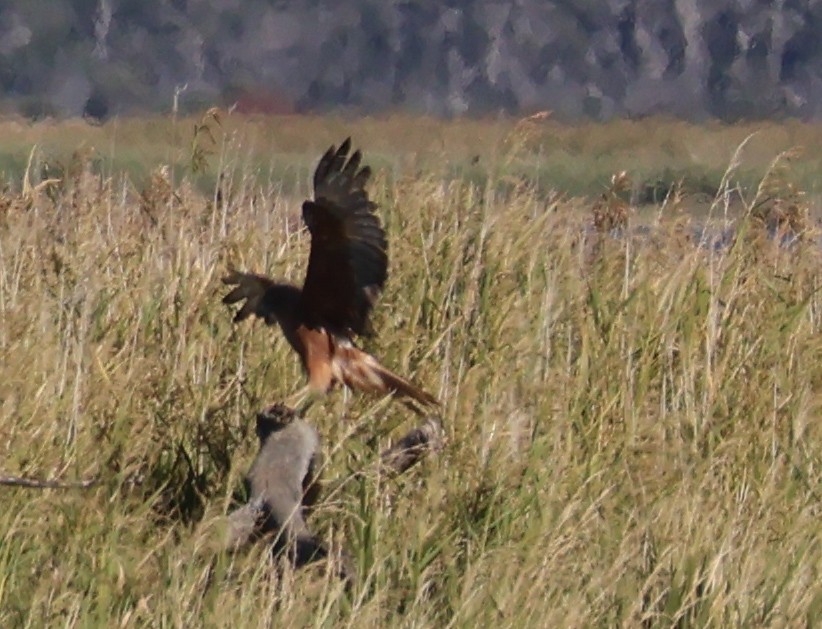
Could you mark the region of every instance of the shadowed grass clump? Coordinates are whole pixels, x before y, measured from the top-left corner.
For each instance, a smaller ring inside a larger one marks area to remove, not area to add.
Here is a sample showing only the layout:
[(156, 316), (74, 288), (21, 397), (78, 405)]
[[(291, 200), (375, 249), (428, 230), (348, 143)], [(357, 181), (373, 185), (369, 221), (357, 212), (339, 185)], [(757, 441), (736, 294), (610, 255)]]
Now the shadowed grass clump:
[[(337, 393), (309, 412), (323, 439), (329, 488), (311, 520), (317, 533), (344, 544), (358, 566), (358, 582), (351, 597), (323, 566), (279, 575), (262, 552), (233, 557), (216, 552), (219, 524), (254, 453), (253, 416), (263, 404), (284, 398), (304, 383), (297, 362), (279, 334), (258, 324), (232, 326), (219, 279), (229, 265), (301, 280), (309, 244), (297, 211), (307, 182), (298, 177), (294, 193), (258, 181), (240, 167), (211, 174), (219, 185), (208, 195), (155, 161), (145, 169), (153, 175), (139, 183), (78, 156), (72, 171), (49, 184), (13, 182), (0, 207), (0, 472), (68, 479), (97, 476), (101, 482), (89, 491), (0, 488), (0, 625), (139, 626), (593, 626), (744, 626), (812, 624), (822, 610), (820, 529), (822, 360), (820, 255), (805, 199), (775, 165), (756, 194), (735, 191), (738, 163), (722, 178), (705, 229), (692, 230), (683, 191), (674, 185), (641, 232), (635, 228), (626, 175), (618, 175), (599, 202), (548, 193), (526, 177), (498, 186), (502, 174), (489, 168), (481, 180), (412, 167), (378, 172), (371, 187), (389, 234), (391, 276), (374, 316), (379, 336), (367, 342), (391, 366), (442, 398), (447, 445), (438, 457), (394, 480), (377, 475), (378, 452), (413, 421), (401, 405)], [(305, 141), (302, 164), (315, 161), (325, 128)], [(504, 159), (514, 163), (532, 139), (511, 139)], [(737, 221), (725, 213), (733, 192), (743, 211)], [(771, 236), (774, 227), (793, 236), (788, 246)], [(722, 247), (708, 236), (733, 227)]]

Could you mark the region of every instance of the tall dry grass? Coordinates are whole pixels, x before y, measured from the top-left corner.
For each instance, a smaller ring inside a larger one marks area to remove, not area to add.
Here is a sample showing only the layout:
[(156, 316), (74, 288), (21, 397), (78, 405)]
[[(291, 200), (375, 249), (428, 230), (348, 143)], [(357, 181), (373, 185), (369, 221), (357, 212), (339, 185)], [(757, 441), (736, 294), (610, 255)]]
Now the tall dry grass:
[[(822, 609), (820, 528), (822, 352), (819, 253), (807, 204), (778, 160), (759, 191), (733, 193), (742, 165), (730, 169), (711, 208), (717, 234), (732, 218), (726, 208), (743, 205), (725, 246), (714, 246), (712, 235), (692, 229), (687, 194), (674, 186), (638, 233), (626, 178), (616, 177), (597, 202), (555, 194), (498, 166), (533, 159), (537, 131), (513, 127), (494, 140), (494, 124), (477, 168), (486, 169), (482, 179), (409, 161), (379, 172), (371, 187), (390, 236), (391, 279), (376, 311), (374, 350), (389, 365), (441, 396), (448, 443), (441, 455), (396, 481), (369, 473), (384, 442), (413, 421), (401, 405), (336, 393), (309, 414), (323, 436), (329, 491), (311, 522), (322, 535), (345, 544), (358, 566), (358, 584), (351, 596), (321, 567), (278, 576), (262, 552), (231, 557), (214, 551), (220, 522), (254, 453), (253, 414), (263, 403), (290, 395), (303, 381), (296, 360), (279, 335), (257, 323), (235, 327), (222, 303), (219, 277), (229, 264), (300, 280), (309, 246), (297, 213), (312, 163), (337, 121), (271, 130), (300, 153), (292, 191), (254, 175), (241, 134), (220, 129), (204, 165), (218, 182), (210, 193), (198, 191), (171, 162), (157, 158), (138, 182), (81, 153), (60, 168), (60, 181), (43, 184), (35, 167), (5, 193), (0, 226), (0, 471), (36, 476), (101, 478), (92, 491), (0, 489), (0, 626), (672, 626), (814, 625)], [(356, 140), (369, 157), (387, 138), (355, 120)], [(485, 128), (478, 122), (445, 128), (471, 144)], [(765, 227), (800, 237), (782, 248)], [(192, 151), (190, 133), (175, 150)]]

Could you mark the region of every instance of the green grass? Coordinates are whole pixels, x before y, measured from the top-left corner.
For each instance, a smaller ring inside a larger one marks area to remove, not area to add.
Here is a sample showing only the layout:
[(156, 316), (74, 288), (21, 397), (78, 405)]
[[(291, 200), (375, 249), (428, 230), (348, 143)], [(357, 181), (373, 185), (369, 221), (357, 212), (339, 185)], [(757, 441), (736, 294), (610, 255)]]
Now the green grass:
[[(62, 478), (101, 477), (92, 490), (37, 491), (0, 487), (0, 627), (19, 626), (803, 626), (816, 624), (822, 612), (819, 505), (822, 489), (820, 252), (811, 237), (792, 249), (776, 249), (753, 216), (740, 221), (740, 237), (725, 251), (697, 249), (689, 239), (689, 194), (644, 213), (656, 230), (651, 238), (616, 240), (590, 232), (592, 202), (561, 186), (571, 173), (549, 184), (535, 180), (559, 163), (601, 193), (615, 171), (639, 172), (641, 164), (713, 173), (718, 186), (734, 150), (751, 129), (686, 127), (657, 121), (565, 128), (476, 121), (294, 119), (222, 123), (236, 136), (217, 146), (202, 177), (215, 179), (221, 150), (230, 184), (222, 208), (186, 176), (191, 134), (167, 141), (169, 121), (121, 120), (118, 140), (107, 154), (112, 127), (20, 126), (7, 145), (25, 163), (33, 143), (70, 155), (83, 140), (98, 150), (89, 158), (65, 159), (64, 181), (21, 197), (22, 180), (11, 172), (0, 221), (0, 472)], [(233, 327), (219, 279), (229, 264), (299, 280), (306, 264), (307, 239), (297, 228), (310, 165), (349, 128), (377, 171), (372, 187), (390, 238), (390, 280), (375, 312), (378, 337), (366, 345), (392, 367), (441, 397), (448, 441), (444, 451), (398, 480), (379, 478), (374, 468), (381, 448), (415, 422), (402, 405), (337, 392), (309, 413), (322, 435), (328, 485), (350, 479), (324, 499), (310, 521), (319, 534), (344, 544), (358, 564), (358, 583), (350, 597), (321, 566), (280, 577), (261, 552), (229, 556), (216, 551), (220, 525), (254, 453), (253, 412), (303, 386), (298, 362), (279, 334), (256, 322)], [(728, 183), (763, 174), (777, 152), (814, 128), (769, 125), (748, 144)], [(791, 195), (808, 162), (798, 161), (769, 175), (770, 209), (815, 200)], [(278, 170), (253, 156), (271, 144), (288, 157), (294, 182), (281, 187)], [(179, 166), (170, 190), (154, 168), (169, 161)], [(561, 159), (540, 148), (555, 140), (573, 148)], [(128, 180), (120, 171), (125, 162), (143, 170)], [(752, 185), (736, 205), (754, 204)], [(668, 141), (670, 163), (656, 159)], [(478, 165), (469, 157), (486, 146)], [(620, 208), (616, 189), (607, 202)]]
[[(151, 169), (160, 163), (172, 166), (176, 179), (188, 175), (203, 193), (213, 191), (217, 171), (253, 178), (258, 185), (273, 184), (289, 193), (303, 192), (315, 159), (329, 144), (351, 134), (367, 149), (372, 163), (394, 178), (420, 175), (465, 179), (482, 186), (490, 181), (507, 188), (525, 181), (545, 193), (555, 190), (574, 196), (600, 195), (612, 174), (626, 169), (633, 179), (632, 197), (637, 204), (657, 204), (674, 183), (683, 180), (689, 193), (694, 193), (693, 211), (703, 211), (706, 205), (699, 197), (714, 197), (726, 168), (737, 147), (749, 136), (735, 181), (747, 192), (759, 182), (776, 153), (799, 147), (803, 149), (802, 160), (791, 171), (792, 179), (814, 199), (814, 211), (818, 211), (820, 192), (817, 173), (822, 169), (822, 127), (813, 124), (760, 122), (731, 125), (697, 125), (666, 119), (565, 124), (550, 119), (439, 120), (398, 115), (355, 119), (339, 117), (285, 116), (267, 118), (232, 115), (222, 112), (217, 123), (212, 117), (151, 117), (115, 119), (99, 127), (80, 121), (43, 121), (32, 124), (16, 119), (0, 120), (0, 180), (20, 181), (34, 145), (33, 175), (58, 176), (71, 162), (75, 152), (91, 155), (104, 174), (127, 172), (139, 187), (148, 179)], [(209, 167), (191, 176), (192, 130), (205, 121), (212, 135), (201, 134), (197, 143), (205, 152)]]

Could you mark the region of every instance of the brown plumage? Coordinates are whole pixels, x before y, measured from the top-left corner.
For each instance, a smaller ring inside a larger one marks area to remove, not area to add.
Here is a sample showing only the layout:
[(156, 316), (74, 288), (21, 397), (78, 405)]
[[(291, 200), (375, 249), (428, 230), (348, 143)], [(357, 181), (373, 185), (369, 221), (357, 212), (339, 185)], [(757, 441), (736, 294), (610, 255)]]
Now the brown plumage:
[(228, 305), (246, 300), (234, 317), (237, 323), (255, 314), (270, 325), (278, 323), (291, 347), (298, 353), (309, 380), (308, 388), (312, 394), (325, 394), (336, 384), (378, 394), (396, 393), (428, 406), (438, 405), (436, 398), (381, 365), (374, 357), (357, 347), (353, 340), (356, 335), (366, 335), (372, 333), (369, 316), (387, 278), (387, 244), (385, 233), (375, 212), (377, 206), (368, 196), (364, 188), (371, 172), (368, 166), (360, 168), (361, 154), (358, 150), (349, 156), (351, 144), (349, 137), (337, 150), (333, 145), (321, 158), (314, 175), (314, 199), (304, 201), (302, 208), (303, 219), (311, 235), (311, 246), (307, 272), (302, 289), (255, 274), (232, 271), (222, 281), (235, 287), (222, 300)]

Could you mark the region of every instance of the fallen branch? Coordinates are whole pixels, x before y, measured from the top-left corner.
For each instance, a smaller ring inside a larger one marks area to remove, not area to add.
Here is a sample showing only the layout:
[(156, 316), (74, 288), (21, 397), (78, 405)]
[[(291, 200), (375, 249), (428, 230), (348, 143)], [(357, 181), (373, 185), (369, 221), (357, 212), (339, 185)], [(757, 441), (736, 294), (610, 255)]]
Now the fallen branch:
[(98, 484), (98, 479), (91, 479), (76, 481), (64, 481), (53, 479), (46, 480), (4, 475), (0, 475), (0, 486), (11, 486), (36, 489), (86, 489)]

